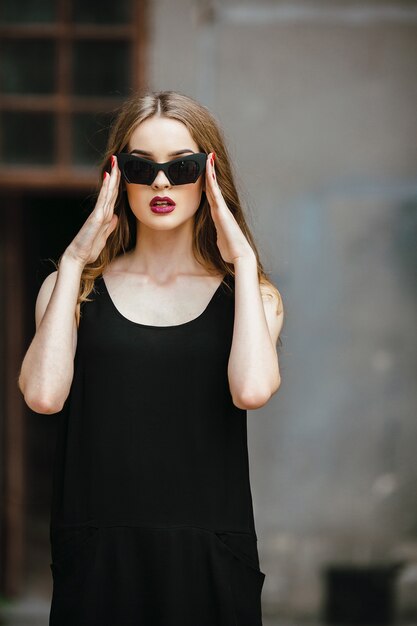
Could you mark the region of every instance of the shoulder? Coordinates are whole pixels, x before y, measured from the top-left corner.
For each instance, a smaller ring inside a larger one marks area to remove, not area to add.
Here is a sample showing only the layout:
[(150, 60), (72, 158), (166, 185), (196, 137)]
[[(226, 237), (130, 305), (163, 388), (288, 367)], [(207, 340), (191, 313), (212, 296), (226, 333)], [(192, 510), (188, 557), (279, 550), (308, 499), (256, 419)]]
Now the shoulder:
[(282, 315), (284, 310), (282, 297), (277, 287), (270, 281), (264, 278), (262, 278), (260, 282), (260, 289), (263, 301), (270, 309), (275, 309), (276, 315)]
[(275, 345), (278, 340), (278, 338), (282, 329), (284, 320), (284, 309), (282, 297), (277, 287), (271, 282), (265, 278), (262, 278), (260, 282), (260, 288), (265, 314), (270, 332), (271, 339)]

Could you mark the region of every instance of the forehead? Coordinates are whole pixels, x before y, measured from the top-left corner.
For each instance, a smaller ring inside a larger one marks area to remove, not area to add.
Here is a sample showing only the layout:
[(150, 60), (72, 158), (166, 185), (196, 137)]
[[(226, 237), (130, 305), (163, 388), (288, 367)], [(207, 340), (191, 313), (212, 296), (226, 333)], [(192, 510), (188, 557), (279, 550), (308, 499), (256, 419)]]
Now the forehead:
[(189, 148), (198, 152), (199, 147), (193, 139), (185, 124), (177, 120), (164, 117), (153, 117), (145, 120), (138, 125), (133, 132), (130, 138), (128, 146), (129, 150), (140, 149), (151, 152), (155, 155), (161, 155), (185, 148)]

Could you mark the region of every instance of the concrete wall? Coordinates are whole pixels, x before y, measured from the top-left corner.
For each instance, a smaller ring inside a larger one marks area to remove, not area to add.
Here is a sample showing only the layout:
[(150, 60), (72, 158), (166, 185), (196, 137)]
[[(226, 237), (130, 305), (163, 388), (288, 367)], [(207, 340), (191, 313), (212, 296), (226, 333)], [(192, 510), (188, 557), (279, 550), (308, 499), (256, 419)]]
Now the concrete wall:
[(194, 96), (212, 109), (224, 128), (252, 225), (264, 260), (284, 298), (286, 317), (280, 354), (282, 387), (265, 408), (248, 413), (252, 486), (262, 569), (267, 573), (263, 594), (265, 609), (306, 616), (319, 611), (323, 601), (322, 567), (334, 562), (374, 563), (412, 554), (417, 540), (416, 479), (417, 406), (416, 369), (416, 319), (417, 299), (415, 242), (417, 229), (417, 3), (364, 3), (295, 3), (240, 1), (152, 0), (151, 88), (175, 89)]

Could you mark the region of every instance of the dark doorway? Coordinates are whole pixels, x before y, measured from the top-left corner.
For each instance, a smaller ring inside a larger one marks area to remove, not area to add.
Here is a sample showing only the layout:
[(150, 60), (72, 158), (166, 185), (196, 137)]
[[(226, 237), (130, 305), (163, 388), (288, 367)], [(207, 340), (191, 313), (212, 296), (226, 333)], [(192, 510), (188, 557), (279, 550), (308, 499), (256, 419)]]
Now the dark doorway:
[[(78, 192), (32, 192), (1, 194), (3, 236), (6, 243), (3, 270), (6, 285), (4, 303), (6, 313), (2, 333), (14, 335), (8, 344), (3, 365), (5, 404), (3, 431), (9, 433), (3, 443), (2, 475), (3, 479), (2, 528), (3, 549), (1, 554), (2, 590), (5, 595), (17, 596), (35, 595), (49, 601), (52, 585), (50, 566), (49, 525), (50, 503), (52, 492), (52, 475), (56, 435), (56, 423), (53, 415), (37, 414), (28, 408), (17, 385), (20, 363), (35, 334), (35, 305), (40, 286), (47, 275), (56, 269), (54, 265), (86, 220), (95, 203), (93, 193)], [(17, 491), (22, 494), (17, 507), (15, 495)], [(19, 321), (13, 322), (14, 313), (18, 313)], [(9, 452), (7, 448), (8, 442), (14, 442)]]

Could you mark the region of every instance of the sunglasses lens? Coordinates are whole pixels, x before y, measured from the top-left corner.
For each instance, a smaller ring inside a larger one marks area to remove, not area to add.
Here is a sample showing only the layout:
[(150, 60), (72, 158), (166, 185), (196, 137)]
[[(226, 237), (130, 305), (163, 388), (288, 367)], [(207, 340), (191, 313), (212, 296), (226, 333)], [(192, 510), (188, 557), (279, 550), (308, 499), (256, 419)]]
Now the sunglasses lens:
[(195, 182), (197, 178), (200, 171), (200, 168), (197, 162), (192, 160), (186, 160), (182, 161), (179, 161), (171, 165), (168, 170), (171, 177), (175, 184), (186, 184), (191, 182)]
[(131, 183), (142, 184), (150, 184), (153, 180), (155, 176), (154, 168), (151, 164), (135, 159), (126, 162), (124, 167), (125, 173), (127, 177)]
[[(124, 159), (122, 168), (126, 180), (131, 183), (151, 185), (157, 174), (157, 165), (136, 157)], [(195, 182), (203, 170), (198, 160), (194, 159), (185, 159), (183, 160), (177, 160), (168, 166), (168, 172), (171, 182), (176, 185), (191, 183)]]

